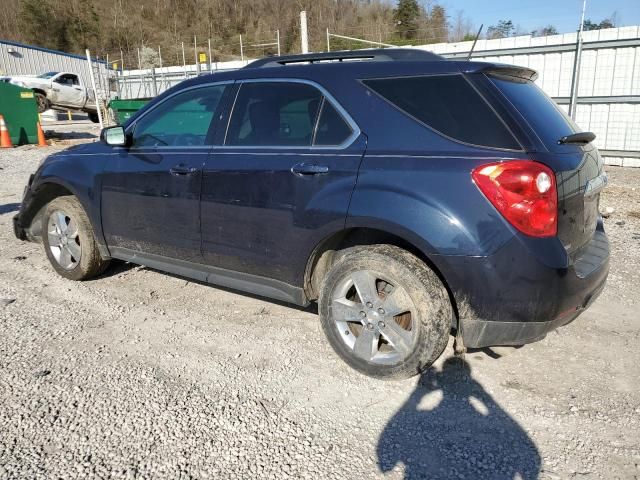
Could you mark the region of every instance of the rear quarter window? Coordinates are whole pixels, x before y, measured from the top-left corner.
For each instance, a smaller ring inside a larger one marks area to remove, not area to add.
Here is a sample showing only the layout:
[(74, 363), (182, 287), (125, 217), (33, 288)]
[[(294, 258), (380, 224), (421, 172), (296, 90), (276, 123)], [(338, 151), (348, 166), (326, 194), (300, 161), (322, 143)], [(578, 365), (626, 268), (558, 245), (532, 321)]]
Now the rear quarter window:
[(460, 74), (453, 75), (436, 75), (362, 80), (365, 85), (398, 108), (426, 126), (452, 139), (469, 144), (503, 149), (520, 150), (520, 146), (503, 122), (470, 83)]

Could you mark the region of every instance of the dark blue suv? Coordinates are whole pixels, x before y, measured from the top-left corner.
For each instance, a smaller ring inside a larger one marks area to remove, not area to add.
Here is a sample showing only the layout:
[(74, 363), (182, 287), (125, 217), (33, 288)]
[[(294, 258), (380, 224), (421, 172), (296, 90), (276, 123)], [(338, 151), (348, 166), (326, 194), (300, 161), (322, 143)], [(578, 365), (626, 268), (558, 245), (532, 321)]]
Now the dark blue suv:
[(424, 370), (441, 354), (452, 331), (458, 348), (524, 344), (543, 338), (548, 331), (573, 321), (602, 291), (608, 272), (609, 247), (598, 208), (599, 194), (608, 181), (591, 132), (582, 132), (533, 82), (537, 73), (525, 68), (488, 63), (447, 60), (427, 52), (404, 48), (267, 58), (250, 64), (247, 68), (190, 79), (159, 96), (124, 126), (104, 129), (100, 142), (74, 147), (49, 157), (31, 178), (14, 225), (17, 238), (41, 242), (54, 269), (66, 279), (81, 280), (101, 274), (112, 258), (303, 306), (317, 300), (321, 323), (332, 347), (351, 366), (368, 375), (383, 378), (407, 377)]

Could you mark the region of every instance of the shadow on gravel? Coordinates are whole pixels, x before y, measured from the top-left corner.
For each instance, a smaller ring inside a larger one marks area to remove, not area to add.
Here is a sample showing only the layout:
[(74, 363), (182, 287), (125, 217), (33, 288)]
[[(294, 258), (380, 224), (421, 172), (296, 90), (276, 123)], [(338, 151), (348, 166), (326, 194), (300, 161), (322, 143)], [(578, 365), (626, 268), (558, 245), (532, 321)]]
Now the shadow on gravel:
[(8, 204), (0, 205), (0, 215), (12, 212), (18, 211), (20, 208), (21, 203), (10, 203)]
[(415, 391), (385, 427), (377, 445), (378, 466), (384, 472), (388, 472), (401, 462), (405, 467), (405, 480), (458, 478), (525, 479), (538, 479), (541, 459), (536, 446), (519, 424), (506, 413), (471, 375), (471, 366), (463, 359), (453, 357), (446, 360), (441, 371), (431, 369), (423, 374)]

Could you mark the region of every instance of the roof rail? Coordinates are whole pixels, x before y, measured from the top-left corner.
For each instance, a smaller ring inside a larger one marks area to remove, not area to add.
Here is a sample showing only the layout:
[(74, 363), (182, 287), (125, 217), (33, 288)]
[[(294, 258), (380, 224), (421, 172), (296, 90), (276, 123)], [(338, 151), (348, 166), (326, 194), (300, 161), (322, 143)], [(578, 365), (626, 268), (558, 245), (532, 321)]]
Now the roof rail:
[(343, 51), (325, 52), (306, 54), (282, 56), (267, 57), (253, 61), (243, 68), (253, 68), (274, 67), (288, 65), (334, 61), (340, 62), (346, 60), (385, 61), (436, 61), (445, 60), (445, 58), (436, 54), (424, 50), (409, 48), (386, 48), (384, 49), (369, 49), (353, 51)]

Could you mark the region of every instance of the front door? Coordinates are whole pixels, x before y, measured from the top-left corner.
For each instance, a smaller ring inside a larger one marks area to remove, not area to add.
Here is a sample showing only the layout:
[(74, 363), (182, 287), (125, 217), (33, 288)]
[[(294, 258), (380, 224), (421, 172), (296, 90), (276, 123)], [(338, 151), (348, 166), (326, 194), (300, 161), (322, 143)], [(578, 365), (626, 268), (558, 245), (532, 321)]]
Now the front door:
[(157, 255), (162, 257), (197, 262), (201, 259), (200, 244), (201, 240), (199, 207), (203, 164), (210, 152), (216, 116), (226, 84), (217, 84), (187, 90), (171, 96), (141, 116), (126, 132), (132, 137), (130, 148), (116, 147), (107, 163), (102, 180), (102, 214), (104, 235), (112, 255), (129, 258), (133, 254)]
[(224, 145), (215, 147), (203, 170), (202, 212), (203, 252), (204, 260), (210, 265), (276, 280), (299, 287), (309, 251), (327, 235), (343, 228), (365, 143), (356, 125), (328, 94), (309, 82), (275, 80), (271, 81), (246, 81), (241, 84), (234, 104)]
[(78, 108), (84, 106), (86, 93), (84, 88), (81, 86), (77, 75), (71, 74), (61, 74), (53, 80), (52, 87), (54, 95), (52, 99), (54, 103), (61, 105), (69, 106)]

